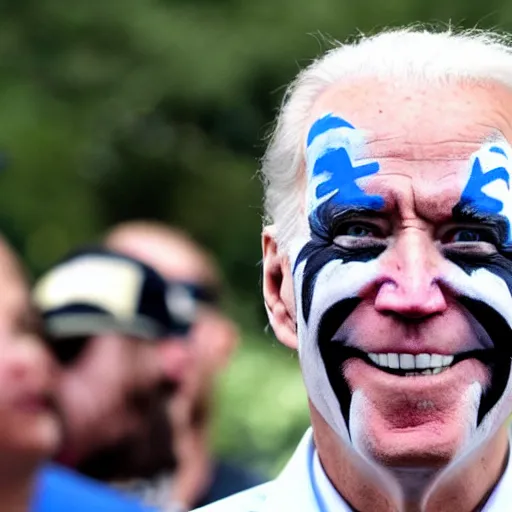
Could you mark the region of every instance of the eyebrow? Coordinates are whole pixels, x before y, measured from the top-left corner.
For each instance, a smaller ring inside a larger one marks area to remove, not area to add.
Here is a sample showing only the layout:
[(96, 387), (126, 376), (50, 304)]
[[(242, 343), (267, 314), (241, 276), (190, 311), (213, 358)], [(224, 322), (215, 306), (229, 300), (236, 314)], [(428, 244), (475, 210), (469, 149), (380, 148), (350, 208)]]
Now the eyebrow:
[(324, 209), (321, 215), (321, 220), (327, 223), (338, 222), (360, 217), (385, 218), (387, 217), (386, 212), (363, 206), (347, 204), (349, 205), (329, 205), (329, 207)]
[(473, 205), (462, 205), (464, 206), (456, 205), (452, 211), (452, 221), (456, 222), (474, 224), (483, 224), (497, 230), (501, 240), (506, 240), (508, 233), (509, 227), (507, 219), (501, 215), (487, 212), (483, 212), (479, 210)]

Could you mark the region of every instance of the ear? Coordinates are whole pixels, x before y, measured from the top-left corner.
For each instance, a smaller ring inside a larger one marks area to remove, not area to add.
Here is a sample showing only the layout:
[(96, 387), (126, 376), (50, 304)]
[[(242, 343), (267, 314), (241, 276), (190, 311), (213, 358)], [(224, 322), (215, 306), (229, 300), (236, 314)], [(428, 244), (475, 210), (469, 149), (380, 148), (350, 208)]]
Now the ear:
[(293, 349), (298, 349), (295, 315), (295, 306), (293, 288), (293, 281), (288, 257), (279, 253), (274, 226), (269, 226), (263, 229), (262, 238), (263, 264), (263, 294), (270, 323), (278, 340), (285, 345)]

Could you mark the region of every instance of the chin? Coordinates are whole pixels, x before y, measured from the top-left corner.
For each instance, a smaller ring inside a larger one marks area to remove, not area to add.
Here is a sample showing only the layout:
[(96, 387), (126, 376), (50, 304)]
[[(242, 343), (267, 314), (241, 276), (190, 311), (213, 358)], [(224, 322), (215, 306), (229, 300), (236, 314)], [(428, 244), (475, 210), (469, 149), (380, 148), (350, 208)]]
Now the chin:
[(370, 419), (364, 427), (359, 439), (354, 439), (354, 444), (368, 456), (380, 465), (391, 467), (404, 467), (440, 468), (445, 466), (454, 458), (464, 445), (464, 440), (469, 440), (468, 429), (464, 425), (464, 421), (433, 422), (406, 429), (378, 429), (379, 421)]
[(410, 467), (437, 468), (444, 467), (468, 445), (478, 426), (478, 411), (483, 390), (489, 381), (488, 372), (481, 363), (473, 361), (465, 361), (435, 377), (429, 376), (405, 377), (391, 376), (372, 368), (368, 368), (360, 361), (353, 361), (353, 364), (347, 364), (344, 373), (348, 382), (357, 383), (350, 409), (350, 429), (354, 446), (367, 457), (387, 467)]
[(62, 427), (60, 422), (56, 416), (50, 415), (45, 415), (34, 419), (29, 426), (26, 425), (12, 436), (12, 440), (9, 444), (10, 451), (16, 451), (19, 455), (43, 460), (50, 458), (56, 454), (62, 442)]

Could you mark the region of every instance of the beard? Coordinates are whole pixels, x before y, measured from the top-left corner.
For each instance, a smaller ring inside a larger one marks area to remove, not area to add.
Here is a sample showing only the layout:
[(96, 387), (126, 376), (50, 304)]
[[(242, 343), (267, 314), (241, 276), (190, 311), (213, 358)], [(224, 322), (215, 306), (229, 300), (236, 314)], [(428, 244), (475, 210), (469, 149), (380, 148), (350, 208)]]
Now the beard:
[(119, 481), (134, 479), (150, 479), (164, 472), (174, 472), (177, 465), (177, 460), (173, 445), (173, 430), (168, 415), (167, 402), (169, 397), (160, 395), (149, 407), (145, 407), (143, 428), (135, 435), (98, 450), (83, 459), (76, 468), (79, 472), (94, 479), (106, 482)]

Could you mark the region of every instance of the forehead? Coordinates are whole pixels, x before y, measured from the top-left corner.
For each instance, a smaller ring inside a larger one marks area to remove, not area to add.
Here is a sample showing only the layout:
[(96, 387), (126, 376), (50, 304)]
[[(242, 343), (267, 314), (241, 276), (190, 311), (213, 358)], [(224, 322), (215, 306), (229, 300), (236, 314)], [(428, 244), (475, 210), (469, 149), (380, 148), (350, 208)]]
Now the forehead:
[(210, 269), (207, 261), (186, 241), (181, 240), (178, 236), (162, 236), (149, 232), (145, 233), (133, 232), (118, 237), (109, 246), (147, 263), (158, 271), (167, 279), (172, 279), (195, 282), (210, 281)]
[(13, 321), (29, 307), (29, 289), (21, 270), (13, 255), (0, 246), (0, 325), (8, 323)]
[(366, 79), (347, 84), (330, 86), (318, 99), (314, 105), (309, 119), (305, 142), (312, 125), (328, 113), (343, 118), (364, 135), (364, 156), (377, 160), (379, 164), (379, 171), (364, 179), (364, 188), (367, 193), (377, 193), (384, 198), (388, 207), (390, 203), (408, 206), (414, 196), (415, 209), (426, 210), (431, 214), (449, 209), (457, 202), (471, 170), (470, 157), (490, 138), (500, 137), (512, 141), (512, 93), (503, 85), (492, 83), (481, 84), (453, 82), (428, 86), (399, 81), (381, 81)]

